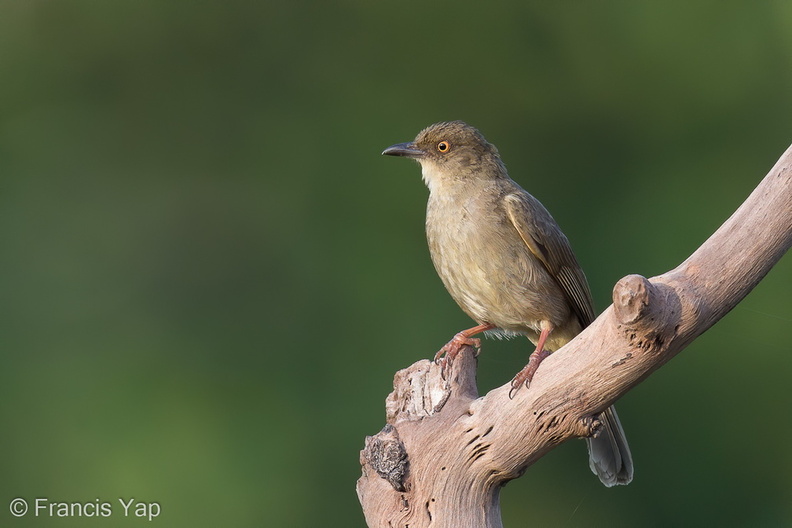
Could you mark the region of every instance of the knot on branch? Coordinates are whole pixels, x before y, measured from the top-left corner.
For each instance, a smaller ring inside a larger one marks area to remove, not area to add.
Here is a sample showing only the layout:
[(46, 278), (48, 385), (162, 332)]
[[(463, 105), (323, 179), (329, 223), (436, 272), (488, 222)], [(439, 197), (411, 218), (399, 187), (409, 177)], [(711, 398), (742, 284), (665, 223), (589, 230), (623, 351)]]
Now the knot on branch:
[[(613, 305), (615, 317), (620, 324), (620, 329), (634, 351), (657, 353), (663, 350), (664, 346), (676, 337), (679, 332), (683, 310), (678, 287), (663, 282), (663, 276), (653, 282), (639, 275), (630, 275), (623, 278), (615, 285), (613, 293)], [(612, 364), (613, 367), (621, 366), (634, 356), (627, 352), (620, 360)]]
[(630, 325), (645, 317), (649, 310), (650, 302), (655, 293), (655, 288), (645, 277), (635, 274), (624, 277), (618, 281), (613, 290), (613, 303), (616, 316), (622, 324)]
[(389, 482), (395, 490), (401, 492), (405, 491), (404, 481), (408, 467), (407, 452), (399, 438), (397, 430), (392, 425), (386, 425), (376, 436), (366, 436), (364, 449), (361, 453), (361, 463), (364, 467), (366, 463), (377, 472), (379, 476)]
[(584, 438), (597, 437), (602, 429), (603, 423), (600, 418), (599, 414), (591, 416), (586, 416), (572, 424), (573, 431), (576, 437)]

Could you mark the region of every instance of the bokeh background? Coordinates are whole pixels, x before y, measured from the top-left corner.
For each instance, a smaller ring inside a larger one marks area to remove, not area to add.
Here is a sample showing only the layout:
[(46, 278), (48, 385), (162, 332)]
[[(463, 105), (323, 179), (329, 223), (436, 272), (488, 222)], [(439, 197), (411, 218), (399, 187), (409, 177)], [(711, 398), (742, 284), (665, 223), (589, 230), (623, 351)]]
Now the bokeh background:
[[(792, 141), (792, 4), (785, 2), (370, 2), (8, 0), (0, 5), (0, 525), (12, 527), (142, 526), (146, 520), (124, 517), (118, 498), (160, 503), (159, 526), (364, 526), (355, 491), (363, 439), (384, 425), (384, 405), (395, 371), (431, 354), (469, 321), (447, 296), (430, 263), (422, 232), (426, 192), (415, 163), (379, 156), (385, 146), (410, 139), (432, 121), (462, 119), (476, 125), (500, 150), (514, 178), (543, 201), (564, 228), (587, 272), (599, 310), (607, 306), (613, 283), (626, 274), (656, 275), (676, 266), (733, 212)], [(505, 526), (792, 526), (792, 390), (788, 381), (792, 373), (792, 259), (787, 255), (743, 303), (684, 352), (623, 398), (618, 407), (637, 463), (634, 484), (606, 490), (589, 471), (583, 442), (569, 442), (545, 457), (501, 493)], [(16, 497), (64, 502), (112, 502), (114, 515), (105, 519), (12, 517), (8, 504)], [(481, 391), (506, 383), (532, 350), (524, 340), (485, 342), (479, 368)]]

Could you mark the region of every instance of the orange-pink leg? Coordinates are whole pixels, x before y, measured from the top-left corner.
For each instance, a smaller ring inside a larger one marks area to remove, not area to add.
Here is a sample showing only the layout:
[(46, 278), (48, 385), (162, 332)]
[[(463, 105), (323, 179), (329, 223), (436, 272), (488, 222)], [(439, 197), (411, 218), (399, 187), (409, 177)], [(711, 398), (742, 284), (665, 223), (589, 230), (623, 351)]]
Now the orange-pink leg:
[(508, 396), (512, 398), (523, 385), (529, 386), (541, 362), (552, 353), (544, 348), (545, 342), (553, 330), (553, 325), (547, 324), (542, 327), (535, 351), (530, 355), (528, 364), (513, 378), (511, 385), (511, 389)]
[(464, 330), (458, 333), (436, 353), (434, 360), (437, 364), (444, 355), (446, 360), (444, 367), (450, 365), (459, 353), (462, 346), (467, 345), (472, 346), (476, 348), (480, 348), (480, 339), (471, 337), (477, 334), (495, 328), (495, 326), (487, 323), (478, 325), (474, 327)]

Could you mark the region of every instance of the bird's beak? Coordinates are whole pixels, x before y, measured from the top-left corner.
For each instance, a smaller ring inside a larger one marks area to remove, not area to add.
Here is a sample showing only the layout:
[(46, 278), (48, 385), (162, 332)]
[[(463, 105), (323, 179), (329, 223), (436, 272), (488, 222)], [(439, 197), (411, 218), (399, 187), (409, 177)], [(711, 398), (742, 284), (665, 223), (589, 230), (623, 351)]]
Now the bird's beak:
[(417, 159), (423, 157), (424, 153), (425, 152), (415, 147), (414, 143), (401, 143), (390, 146), (382, 152), (382, 155), (399, 156)]

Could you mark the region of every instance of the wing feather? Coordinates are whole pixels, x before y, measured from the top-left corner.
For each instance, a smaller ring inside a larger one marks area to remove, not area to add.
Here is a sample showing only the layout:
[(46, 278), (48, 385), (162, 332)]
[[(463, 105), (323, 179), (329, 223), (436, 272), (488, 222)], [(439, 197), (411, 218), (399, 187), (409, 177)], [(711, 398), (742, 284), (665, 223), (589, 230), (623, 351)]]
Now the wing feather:
[(510, 220), (531, 252), (538, 258), (561, 288), (583, 327), (588, 326), (595, 318), (592, 297), (586, 278), (572, 250), (568, 240), (550, 214), (537, 199), (524, 191), (509, 194), (504, 197), (504, 205)]

